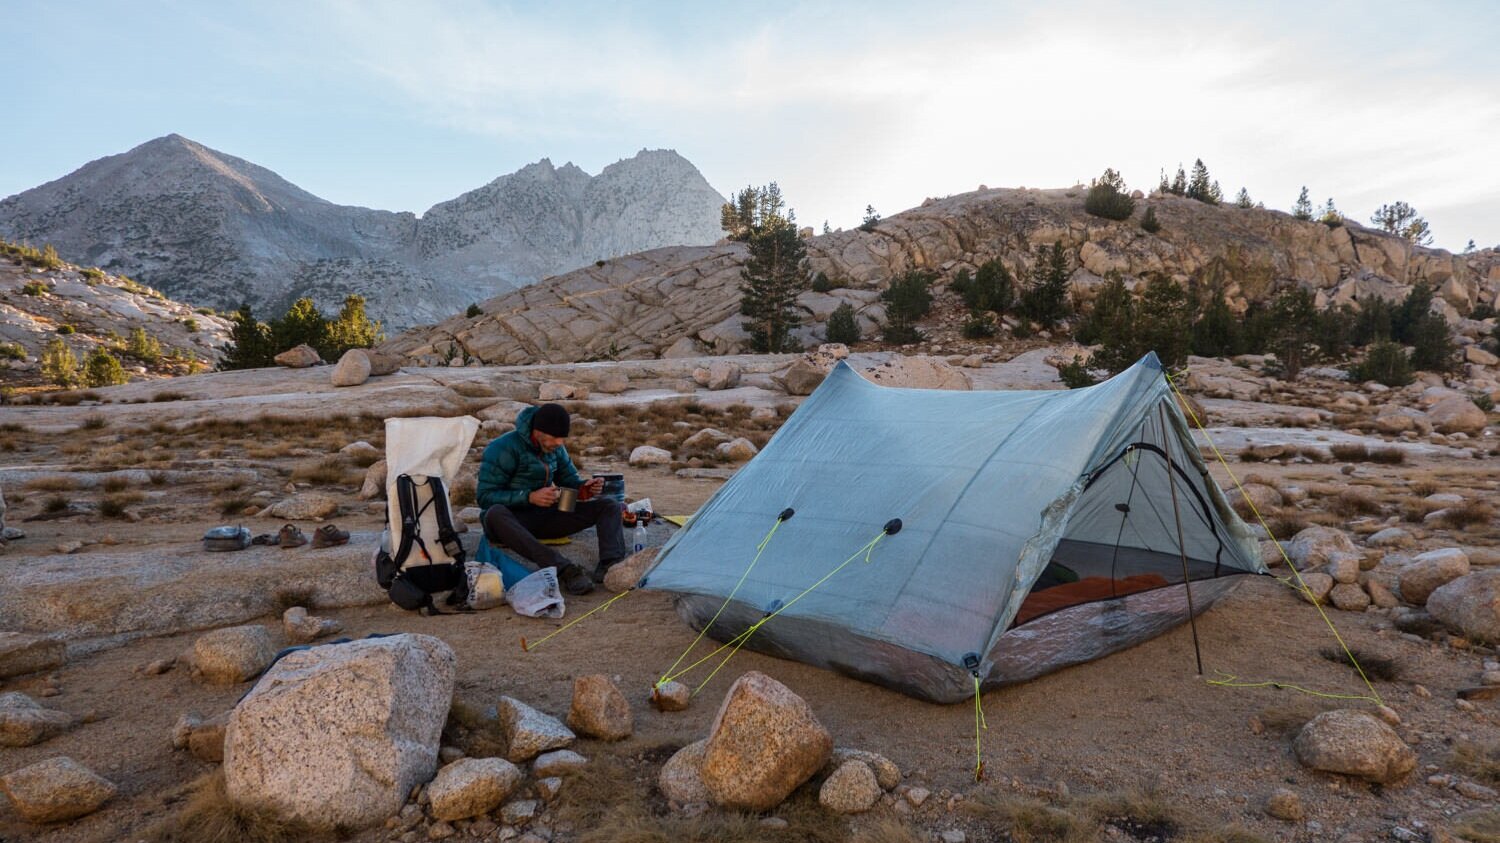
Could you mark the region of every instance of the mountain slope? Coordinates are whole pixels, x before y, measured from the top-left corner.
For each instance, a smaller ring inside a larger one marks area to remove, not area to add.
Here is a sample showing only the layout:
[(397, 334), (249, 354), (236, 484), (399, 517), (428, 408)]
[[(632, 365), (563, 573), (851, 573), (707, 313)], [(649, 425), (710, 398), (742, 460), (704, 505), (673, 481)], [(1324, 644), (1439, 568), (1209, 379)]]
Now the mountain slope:
[(570, 164), (556, 169), (546, 159), (432, 209), (423, 216), (332, 204), (299, 188), (269, 170), (171, 134), (121, 154), (91, 162), (68, 176), (0, 201), (0, 235), (12, 240), (54, 244), (64, 258), (142, 277), (177, 298), (226, 309), (248, 300), (259, 313), (274, 315), (299, 296), (312, 295), (325, 310), (334, 310), (347, 292), (366, 295), (371, 313), (396, 328), (446, 317), (473, 302), (603, 258), (664, 245), (711, 242), (718, 237), (717, 216), (722, 199), (687, 161), (671, 151), (644, 151), (592, 177)]
[[(882, 220), (872, 231), (842, 231), (807, 239), (810, 272), (824, 272), (839, 286), (828, 293), (806, 292), (799, 298), (805, 323), (795, 334), (808, 345), (822, 337), (827, 316), (843, 301), (852, 304), (868, 337), (884, 317), (878, 294), (892, 278), (910, 269), (931, 270), (944, 279), (993, 259), (1001, 260), (1018, 280), (1028, 276), (1037, 246), (1062, 243), (1071, 263), (1073, 293), (1085, 298), (1114, 271), (1132, 283), (1156, 276), (1170, 277), (1193, 286), (1218, 284), (1235, 307), (1266, 298), (1279, 288), (1297, 283), (1317, 291), (1322, 305), (1374, 294), (1397, 300), (1417, 281), (1432, 283), (1451, 322), (1480, 304), (1500, 305), (1500, 253), (1488, 249), (1467, 256), (1413, 246), (1397, 237), (1349, 222), (1334, 228), (1274, 211), (1208, 205), (1180, 197), (1155, 195), (1137, 204), (1154, 208), (1163, 228), (1155, 235), (1143, 231), (1135, 219), (1113, 222), (1085, 214), (1080, 190), (987, 189), (924, 202), (921, 206)], [(457, 317), (391, 338), (384, 348), (420, 362), (437, 362), (457, 356), (508, 364), (738, 352), (747, 346), (739, 309), (740, 272), (747, 254), (743, 244), (729, 243), (706, 247), (653, 250), (582, 269), (483, 303), (480, 317)]]

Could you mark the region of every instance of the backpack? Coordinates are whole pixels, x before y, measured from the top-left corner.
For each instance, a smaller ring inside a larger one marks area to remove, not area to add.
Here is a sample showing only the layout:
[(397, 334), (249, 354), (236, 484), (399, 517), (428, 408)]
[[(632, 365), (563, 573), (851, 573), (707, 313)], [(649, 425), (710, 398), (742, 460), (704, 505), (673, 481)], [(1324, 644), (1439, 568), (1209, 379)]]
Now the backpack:
[(427, 614), (442, 614), (434, 598), (447, 592), (445, 603), (461, 611), (467, 609), (469, 590), (466, 553), (455, 529), (446, 480), (457, 476), (479, 424), (473, 417), (452, 418), (394, 418), (386, 420), (387, 496), (388, 526), (372, 556), (377, 582), (397, 606)]
[(402, 474), (395, 479), (396, 499), (401, 527), (396, 545), (393, 550), (388, 530), (375, 554), (376, 580), (394, 603), (404, 609), (420, 611), (424, 614), (441, 614), (433, 600), (434, 595), (447, 592), (446, 604), (467, 609), (470, 580), (465, 569), (466, 553), (454, 528), (447, 489), (440, 477)]

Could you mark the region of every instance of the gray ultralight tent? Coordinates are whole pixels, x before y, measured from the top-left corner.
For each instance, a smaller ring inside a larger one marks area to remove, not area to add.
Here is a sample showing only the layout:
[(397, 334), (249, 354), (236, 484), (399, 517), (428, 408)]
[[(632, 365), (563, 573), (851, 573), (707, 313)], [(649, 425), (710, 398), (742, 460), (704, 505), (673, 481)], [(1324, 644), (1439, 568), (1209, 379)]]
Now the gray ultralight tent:
[[(1249, 573), (1266, 573), (1256, 542), (1209, 475), (1154, 353), (1097, 386), (1065, 391), (948, 391), (880, 387), (840, 363), (756, 457), (723, 486), (666, 545), (640, 585), (675, 593), (679, 615), (701, 630), (745, 577), (707, 634), (727, 642), (770, 613), (792, 604), (751, 635), (745, 647), (823, 667), (933, 701), (956, 702), (973, 695), (975, 674), (986, 688), (1022, 681), (1131, 646), (1189, 620), (1177, 521), (1179, 515), (1193, 608), (1199, 613)], [(878, 534), (895, 517), (903, 528), (798, 600), (799, 595)], [(757, 546), (788, 506), (796, 513), (779, 527), (746, 577)]]

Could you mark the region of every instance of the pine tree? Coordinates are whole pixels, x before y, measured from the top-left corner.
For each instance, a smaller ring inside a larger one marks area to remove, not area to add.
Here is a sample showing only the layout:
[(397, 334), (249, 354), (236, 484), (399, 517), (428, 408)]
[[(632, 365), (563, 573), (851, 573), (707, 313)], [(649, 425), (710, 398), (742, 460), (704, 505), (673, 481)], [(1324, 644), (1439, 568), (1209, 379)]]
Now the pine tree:
[(872, 205), (867, 205), (861, 224), (859, 227), (861, 231), (868, 232), (873, 232), (881, 220), (879, 213), (874, 209)]
[(328, 322), (318, 309), (311, 298), (304, 297), (295, 301), (283, 316), (270, 325), (273, 353), (279, 353), (304, 344), (316, 349), (325, 348), (328, 335)]
[(99, 387), (117, 385), (126, 383), (128, 379), (118, 359), (102, 346), (96, 346), (86, 357), (83, 368), (83, 380), (88, 387)]
[(1303, 186), (1300, 192), (1297, 200), (1293, 207), (1292, 213), (1295, 218), (1301, 220), (1311, 220), (1313, 212), (1307, 187)]
[(1307, 290), (1298, 287), (1287, 289), (1280, 294), (1272, 305), (1273, 333), (1272, 340), (1277, 358), (1281, 363), (1286, 380), (1295, 380), (1304, 366), (1308, 347), (1317, 341), (1318, 315), (1313, 294)]
[(1181, 196), (1185, 195), (1187, 191), (1187, 177), (1183, 168), (1180, 164), (1169, 189), (1175, 195)]
[(1134, 207), (1134, 199), (1129, 195), (1122, 177), (1111, 168), (1107, 168), (1101, 177), (1093, 181), (1086, 195), (1084, 206), (1088, 214), (1112, 220), (1125, 220), (1132, 214)]
[(78, 361), (70, 347), (61, 338), (52, 338), (46, 345), (40, 360), (41, 373), (47, 381), (63, 387), (71, 386), (76, 380), (78, 372)]
[(1210, 204), (1217, 205), (1223, 202), (1223, 193), (1218, 181), (1214, 180), (1210, 189)]
[(1171, 184), (1166, 174), (1164, 169), (1160, 169), (1160, 180), (1157, 190), (1159, 194), (1163, 195), (1172, 192)]
[(1111, 272), (1104, 285), (1099, 288), (1077, 331), (1077, 339), (1083, 343), (1101, 345), (1100, 349), (1092, 359), (1092, 363), (1113, 372), (1119, 372), (1131, 365), (1140, 357), (1135, 329), (1136, 311), (1132, 295), (1117, 272)]
[(1330, 227), (1336, 227), (1342, 225), (1343, 221), (1343, 217), (1337, 209), (1333, 200), (1330, 196), (1327, 201), (1324, 207), (1323, 212), (1319, 220)]
[(1227, 357), (1240, 353), (1242, 349), (1242, 333), (1240, 323), (1228, 304), (1221, 288), (1216, 287), (1210, 292), (1209, 300), (1198, 321), (1194, 323), (1191, 334), (1191, 349), (1194, 354), (1207, 357)]
[(1429, 224), (1416, 210), (1404, 201), (1400, 201), (1387, 205), (1382, 205), (1372, 216), (1371, 223), (1389, 233), (1396, 234), (1414, 245), (1421, 246), (1429, 246), (1433, 239)]
[(1428, 313), (1417, 322), (1412, 332), (1411, 340), (1413, 348), (1411, 359), (1412, 366), (1418, 370), (1442, 373), (1453, 370), (1457, 364), (1456, 349), (1450, 337), (1446, 319), (1435, 313)]
[(161, 357), (161, 346), (158, 340), (146, 333), (143, 327), (135, 327), (130, 333), (125, 353), (147, 364), (156, 362)]
[(1215, 189), (1211, 181), (1206, 167), (1201, 159), (1196, 159), (1186, 191), (1186, 197), (1209, 204), (1217, 204), (1214, 194)]
[(236, 370), (265, 367), (272, 365), (275, 352), (272, 347), (270, 327), (256, 320), (247, 302), (230, 318), (233, 324), (230, 344), (226, 346), (220, 366), (220, 370)]
[(1030, 283), (1022, 295), (1020, 308), (1023, 315), (1045, 328), (1050, 328), (1069, 314), (1069, 308), (1067, 297), (1070, 269), (1068, 259), (1060, 241), (1053, 243), (1051, 247), (1041, 246), (1037, 247)]
[(1253, 202), (1246, 188), (1242, 187), (1236, 196), (1235, 203), (1236, 207), (1243, 209), (1249, 209), (1253, 207)]
[(370, 348), (384, 339), (380, 323), (370, 320), (366, 314), (364, 297), (355, 294), (346, 296), (338, 317), (327, 325), (325, 344), (318, 352), (328, 360), (336, 360), (346, 351), (353, 348)]
[(1463, 253), (1466, 254), (1470, 254), (1476, 251), (1477, 247), (1475, 242), (1471, 237), (1467, 243)]
[(919, 270), (913, 270), (892, 281), (880, 297), (886, 308), (887, 323), (883, 332), (884, 342), (895, 344), (911, 344), (923, 338), (916, 326), (917, 321), (929, 312), (932, 299), (930, 287), (933, 278), (930, 273)]
[(1140, 221), (1141, 228), (1148, 233), (1154, 234), (1160, 231), (1161, 226), (1153, 206), (1148, 206)]
[(826, 342), (851, 345), (860, 341), (861, 334), (853, 307), (849, 302), (844, 302), (837, 307), (828, 318), (826, 326)]
[(826, 235), (833, 233), (828, 220), (825, 219), (824, 224), (823, 222), (821, 234)]
[(795, 299), (808, 288), (811, 282), (804, 267), (805, 246), (797, 231), (794, 214), (789, 211), (783, 215), (783, 202), (778, 186), (774, 182), (762, 188), (747, 188), (738, 199), (735, 207), (751, 209), (745, 214), (736, 213), (732, 219), (726, 213), (726, 230), (733, 234), (727, 224), (743, 225), (750, 255), (741, 272), (741, 313), (749, 319), (742, 324), (750, 334), (752, 347), (759, 352), (778, 353), (796, 349), (790, 333), (801, 322)]

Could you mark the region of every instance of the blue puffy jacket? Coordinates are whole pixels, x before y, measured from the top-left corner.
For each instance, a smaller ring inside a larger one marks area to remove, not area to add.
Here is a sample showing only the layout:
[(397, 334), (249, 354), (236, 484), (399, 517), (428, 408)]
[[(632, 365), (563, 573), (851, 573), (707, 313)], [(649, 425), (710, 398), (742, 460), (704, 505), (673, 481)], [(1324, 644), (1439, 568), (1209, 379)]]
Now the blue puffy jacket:
[(538, 408), (529, 406), (518, 414), (515, 429), (490, 442), (483, 452), (477, 485), (477, 503), (484, 510), (497, 504), (517, 508), (532, 506), (527, 499), (531, 492), (551, 484), (561, 487), (580, 488), (582, 481), (565, 448), (559, 447), (546, 454), (532, 441), (532, 419)]

